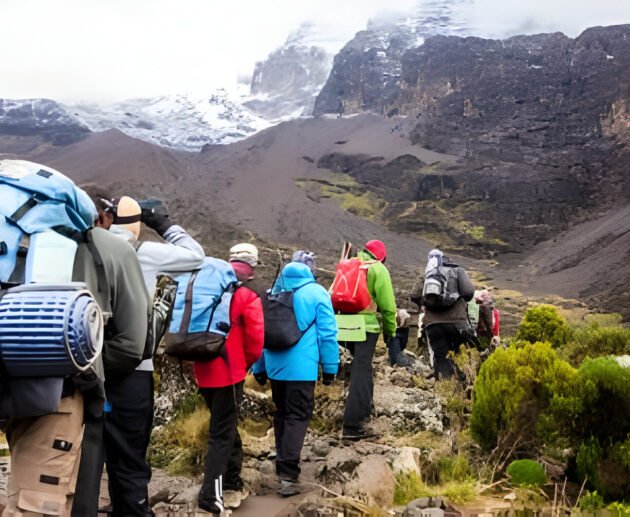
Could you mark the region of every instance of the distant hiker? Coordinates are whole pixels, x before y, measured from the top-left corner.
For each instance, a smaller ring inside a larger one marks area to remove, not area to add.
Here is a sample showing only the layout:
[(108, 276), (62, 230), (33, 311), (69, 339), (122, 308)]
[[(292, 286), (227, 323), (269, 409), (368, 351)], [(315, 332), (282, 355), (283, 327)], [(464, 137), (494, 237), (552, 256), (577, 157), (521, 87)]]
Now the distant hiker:
[(476, 331), (477, 336), (480, 340), (482, 344), (488, 347), (491, 343), (496, 346), (496, 342), (499, 338), (500, 327), (499, 312), (494, 305), (494, 300), (487, 289), (475, 290), (473, 298), (468, 304), (468, 313), (471, 324)]
[[(356, 259), (349, 259), (350, 246), (346, 246), (337, 270), (337, 274), (331, 290), (332, 299), (336, 310), (345, 314), (339, 320), (340, 328), (345, 327), (344, 333), (340, 331), (340, 341), (343, 346), (349, 349), (353, 357), (350, 376), (350, 384), (344, 414), (342, 435), (344, 439), (357, 440), (370, 436), (363, 426), (371, 416), (373, 396), (373, 379), (372, 362), (381, 327), (376, 312), (381, 313), (384, 338), (390, 349), (390, 356), (393, 363), (397, 362), (401, 353), (401, 344), (396, 338), (396, 306), (393, 288), (388, 269), (384, 265), (387, 255), (385, 244), (378, 240), (370, 240), (364, 247)], [(361, 293), (362, 301), (354, 300), (354, 293)], [(346, 332), (349, 327), (360, 329)]]
[[(148, 484), (151, 478), (151, 468), (145, 459), (153, 426), (154, 380), (153, 375), (154, 367), (152, 358), (154, 342), (144, 351), (143, 360), (134, 372), (125, 376), (119, 376), (105, 384), (108, 404), (104, 424), (104, 432), (109, 489), (113, 516), (134, 515), (153, 515), (148, 499)], [(100, 226), (108, 227), (111, 232), (134, 247), (140, 264), (146, 289), (152, 298), (158, 272), (171, 272), (188, 271), (199, 267), (204, 258), (204, 252), (201, 246), (179, 226), (172, 221), (164, 205), (158, 201), (149, 209), (142, 209), (137, 201), (125, 195), (118, 199), (96, 199), (97, 208), (101, 210)], [(147, 242), (139, 241), (141, 221), (156, 232), (165, 241), (161, 242)]]
[(243, 485), (241, 474), (243, 455), (241, 440), (237, 429), (240, 405), (243, 397), (243, 385), (247, 372), (261, 355), (264, 337), (262, 304), (258, 295), (247, 286), (253, 280), (259, 252), (252, 244), (244, 243), (232, 247), (230, 251), (230, 263), (240, 284), (233, 294), (229, 311), (230, 329), (222, 356), (206, 362), (196, 362), (194, 367), (197, 384), (211, 414), (209, 441), (205, 462), (203, 482), (198, 497), (198, 505), (202, 509), (218, 515), (234, 497), (228, 492), (238, 492), (234, 496), (243, 497)]
[[(278, 279), (281, 287), (272, 289), (265, 301), (265, 347), (262, 358), (254, 365), (252, 370), (257, 381), (262, 385), (270, 378), (273, 398), (275, 406), (274, 426), (276, 450), (276, 472), (280, 481), (279, 494), (285, 497), (299, 493), (300, 456), (307, 430), (313, 414), (314, 404), (314, 390), (321, 364), (324, 385), (331, 385), (338, 370), (339, 354), (336, 323), (330, 297), (324, 288), (316, 283), (311, 269), (303, 263), (292, 262), (283, 267)], [(289, 314), (285, 311), (286, 306), (292, 308)], [(271, 329), (270, 321), (278, 322)]]
[[(53, 169), (29, 162), (8, 160), (0, 162), (0, 239), (6, 252), (0, 255), (0, 330), (5, 325), (13, 302), (26, 303), (34, 296), (49, 302), (27, 316), (39, 322), (20, 331), (23, 354), (4, 355), (10, 334), (2, 332), (0, 343), (3, 359), (3, 416), (9, 419), (5, 429), (11, 452), (11, 475), (7, 491), (8, 499), (4, 515), (70, 515), (84, 517), (96, 516), (103, 461), (102, 432), (104, 393), (103, 380), (132, 373), (141, 360), (147, 332), (148, 298), (134, 249), (107, 232), (92, 226), (98, 214), (90, 198), (67, 178)], [(45, 362), (39, 352), (36, 363), (28, 352), (31, 344), (41, 342), (46, 327), (51, 348), (69, 340), (73, 341)], [(72, 316), (60, 327), (50, 325), (51, 316), (58, 320), (59, 311)], [(37, 283), (57, 284), (59, 290), (37, 291)], [(38, 331), (32, 342), (28, 338), (29, 327)], [(55, 337), (56, 327), (64, 332), (64, 337)], [(21, 283), (32, 283), (26, 290), (19, 289)], [(85, 282), (84, 286), (71, 285), (70, 281)], [(103, 341), (103, 323), (106, 318), (105, 337)], [(23, 377), (23, 367), (27, 367), (27, 376)]]
[(429, 253), (424, 275), (415, 284), (411, 293), (411, 300), (419, 306), (424, 308), (424, 315), (422, 323), (429, 348), (430, 359), (436, 379), (446, 379), (452, 377), (455, 372), (452, 362), (447, 356), (450, 351), (457, 351), (460, 345), (474, 340), (474, 333), (469, 322), (467, 312), (467, 302), (473, 298), (474, 288), (466, 271), (461, 267), (447, 259), (440, 250), (434, 249)]

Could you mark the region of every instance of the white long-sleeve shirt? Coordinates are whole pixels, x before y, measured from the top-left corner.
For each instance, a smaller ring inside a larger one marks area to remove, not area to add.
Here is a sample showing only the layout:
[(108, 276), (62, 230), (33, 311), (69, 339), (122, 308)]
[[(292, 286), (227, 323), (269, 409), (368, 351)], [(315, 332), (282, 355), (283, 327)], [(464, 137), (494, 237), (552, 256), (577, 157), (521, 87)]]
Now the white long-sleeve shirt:
[[(151, 299), (155, 290), (158, 273), (167, 272), (177, 272), (190, 271), (200, 267), (205, 257), (205, 253), (200, 244), (181, 227), (177, 225), (172, 225), (163, 236), (166, 242), (143, 242), (137, 249), (137, 255), (141, 268), (147, 290)], [(132, 232), (113, 224), (109, 230), (131, 243), (135, 242), (135, 236)], [(152, 359), (146, 359), (140, 363), (136, 370), (154, 371)]]

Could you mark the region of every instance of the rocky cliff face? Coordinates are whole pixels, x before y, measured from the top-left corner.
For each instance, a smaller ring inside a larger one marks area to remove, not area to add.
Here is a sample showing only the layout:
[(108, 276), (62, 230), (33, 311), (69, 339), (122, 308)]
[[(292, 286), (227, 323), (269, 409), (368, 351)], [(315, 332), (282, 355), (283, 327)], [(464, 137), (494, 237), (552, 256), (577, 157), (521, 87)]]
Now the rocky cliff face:
[(317, 32), (312, 24), (303, 24), (300, 28), (289, 36), (285, 44), (271, 53), (266, 60), (256, 63), (251, 83), (251, 91), (252, 99), (246, 101), (244, 105), (267, 120), (278, 121), (311, 114), (315, 103), (315, 99), (328, 77), (332, 64), (332, 55), (319, 44)]
[(0, 99), (0, 135), (21, 136), (37, 136), (56, 145), (63, 145), (79, 141), (90, 133), (88, 127), (71, 115), (60, 105), (54, 101), (46, 99), (32, 99), (16, 100)]
[[(415, 144), (460, 157), (459, 166), (430, 172), (439, 179), (440, 190), (423, 188), (437, 178), (421, 175), (415, 201), (468, 203), (467, 216), (476, 224), (498, 229), (497, 236), (519, 249), (551, 235), (591, 209), (629, 199), (630, 183), (625, 157), (630, 134), (627, 103), (630, 96), (630, 25), (590, 29), (574, 40), (558, 33), (515, 37), (503, 41), (441, 36), (428, 38), (421, 46), (402, 49), (390, 42), (385, 48), (372, 46), (378, 35), (361, 33), (337, 55), (329, 80), (316, 101), (315, 114), (337, 113), (342, 103), (344, 114), (371, 111), (390, 116), (403, 116), (415, 123), (408, 136)], [(405, 206), (405, 219), (415, 219)]]

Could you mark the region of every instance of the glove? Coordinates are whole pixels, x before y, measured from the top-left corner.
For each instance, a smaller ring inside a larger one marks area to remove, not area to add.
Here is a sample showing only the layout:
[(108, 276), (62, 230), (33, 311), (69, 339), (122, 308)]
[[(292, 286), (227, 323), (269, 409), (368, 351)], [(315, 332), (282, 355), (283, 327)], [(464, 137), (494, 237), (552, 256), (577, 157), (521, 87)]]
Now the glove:
[(167, 211), (165, 206), (160, 202), (159, 203), (149, 208), (142, 208), (141, 215), (141, 221), (149, 227), (153, 229), (162, 237), (173, 224)]
[(329, 373), (323, 373), (322, 376), (322, 380), (323, 384), (327, 386), (332, 385), (335, 379), (335, 374)]
[(268, 377), (266, 373), (267, 372), (260, 372), (262, 373), (254, 374), (254, 377), (256, 381), (259, 385), (263, 386), (267, 383)]

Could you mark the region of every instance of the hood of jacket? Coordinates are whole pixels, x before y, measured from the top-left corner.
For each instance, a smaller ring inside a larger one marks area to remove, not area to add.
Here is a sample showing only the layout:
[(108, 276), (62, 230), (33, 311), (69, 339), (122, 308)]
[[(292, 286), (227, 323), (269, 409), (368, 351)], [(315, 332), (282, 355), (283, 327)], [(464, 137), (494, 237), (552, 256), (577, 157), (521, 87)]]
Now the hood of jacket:
[(132, 244), (137, 240), (134, 233), (123, 226), (114, 224), (112, 224), (109, 230), (111, 233), (124, 240)]
[(309, 267), (302, 263), (292, 262), (283, 267), (277, 281), (281, 290), (287, 291), (291, 290), (295, 290), (307, 284), (316, 281)]

